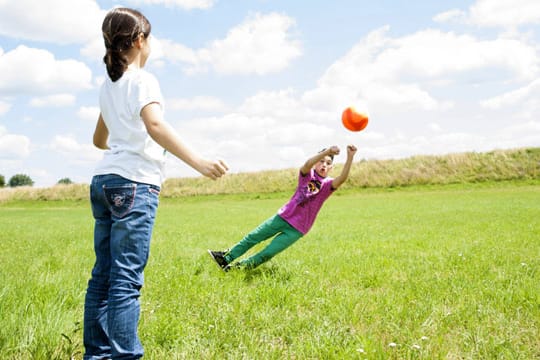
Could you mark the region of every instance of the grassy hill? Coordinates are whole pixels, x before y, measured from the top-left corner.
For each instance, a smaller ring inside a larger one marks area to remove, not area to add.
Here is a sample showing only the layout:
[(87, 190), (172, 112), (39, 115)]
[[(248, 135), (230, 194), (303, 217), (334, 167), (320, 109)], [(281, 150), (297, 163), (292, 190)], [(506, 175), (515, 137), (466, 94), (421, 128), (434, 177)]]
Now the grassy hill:
[[(473, 183), (493, 181), (526, 180), (540, 180), (540, 148), (521, 148), (523, 149), (499, 150), (482, 153), (473, 152), (450, 154), (438, 156), (415, 156), (403, 159), (385, 160), (361, 160), (354, 163), (348, 180), (342, 189), (398, 187), (420, 185), (439, 185), (461, 183)], [(267, 194), (293, 191), (296, 185), (297, 168), (272, 170), (250, 173), (231, 174), (215, 182), (202, 177), (190, 178), (175, 178), (167, 180), (163, 186), (162, 197), (176, 197), (200, 195), (233, 194)], [(0, 203), (12, 200), (84, 200), (88, 198), (88, 184), (72, 184), (70, 185), (58, 185), (48, 188), (39, 188), (25, 187), (0, 189)], [(338, 163), (332, 173), (333, 177), (340, 173), (342, 165)]]

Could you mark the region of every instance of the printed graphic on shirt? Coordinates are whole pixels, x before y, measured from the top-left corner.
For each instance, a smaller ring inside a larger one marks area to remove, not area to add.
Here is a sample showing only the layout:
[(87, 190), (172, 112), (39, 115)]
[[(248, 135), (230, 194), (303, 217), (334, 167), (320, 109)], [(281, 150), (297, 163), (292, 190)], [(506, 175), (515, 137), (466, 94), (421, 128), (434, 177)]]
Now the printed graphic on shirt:
[(321, 187), (321, 183), (319, 180), (315, 179), (312, 179), (307, 185), (307, 190), (309, 194), (314, 195), (318, 193)]
[(298, 198), (298, 205), (303, 206), (313, 199), (315, 195), (317, 195), (319, 192), (321, 188), (322, 184), (319, 180), (315, 179), (312, 179), (312, 180), (308, 182), (304, 189), (302, 189), (302, 190), (299, 197)]

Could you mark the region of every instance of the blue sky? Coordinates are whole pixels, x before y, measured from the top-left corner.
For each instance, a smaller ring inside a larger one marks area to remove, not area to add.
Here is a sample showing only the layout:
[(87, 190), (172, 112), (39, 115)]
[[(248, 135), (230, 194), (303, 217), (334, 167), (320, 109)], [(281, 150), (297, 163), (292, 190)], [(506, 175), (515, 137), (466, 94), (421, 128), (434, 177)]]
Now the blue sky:
[[(19, 0), (0, 2), (0, 172), (7, 180), (16, 173), (28, 174), (38, 186), (51, 186), (65, 176), (78, 183), (89, 183), (95, 165), (103, 154), (90, 143), (99, 111), (97, 102), (99, 87), (105, 76), (100, 28), (105, 12), (116, 5), (139, 8), (152, 22), (152, 54), (146, 68), (158, 77), (165, 98), (166, 118), (190, 147), (207, 157), (227, 160), (233, 173), (296, 167), (319, 149), (332, 145), (355, 144), (359, 149), (357, 159), (385, 159), (424, 155), (540, 146), (540, 2), (536, 0), (412, 1), (202, 0), (133, 0), (123, 1), (65, 0)], [(360, 133), (347, 132), (340, 123), (340, 113), (349, 104), (369, 112), (369, 126)], [(172, 156), (167, 163), (167, 177), (199, 175)], [(344, 162), (344, 154), (335, 159)]]

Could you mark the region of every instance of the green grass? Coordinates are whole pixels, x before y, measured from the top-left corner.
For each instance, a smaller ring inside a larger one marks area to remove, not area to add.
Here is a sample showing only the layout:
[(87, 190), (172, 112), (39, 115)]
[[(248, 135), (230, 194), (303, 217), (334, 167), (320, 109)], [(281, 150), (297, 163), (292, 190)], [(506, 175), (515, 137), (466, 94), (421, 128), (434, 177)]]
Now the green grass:
[[(163, 199), (160, 206), (141, 299), (142, 315), (139, 329), (148, 359), (531, 359), (540, 358), (540, 181), (518, 182), (341, 191), (327, 201), (312, 231), (292, 247), (256, 270), (223, 273), (210, 261), (205, 249), (228, 247), (277, 210), (291, 194), (235, 195)], [(93, 221), (86, 201), (13, 201), (0, 206), (0, 359), (81, 359), (83, 350), (81, 323), (85, 289), (93, 258), (91, 241)]]

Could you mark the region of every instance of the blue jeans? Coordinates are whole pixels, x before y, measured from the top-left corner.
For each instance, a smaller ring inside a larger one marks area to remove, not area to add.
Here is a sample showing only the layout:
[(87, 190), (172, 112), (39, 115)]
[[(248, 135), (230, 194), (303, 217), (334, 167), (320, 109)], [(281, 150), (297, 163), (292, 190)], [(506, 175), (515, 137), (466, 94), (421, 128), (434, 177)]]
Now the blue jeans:
[(94, 247), (96, 259), (86, 293), (84, 311), (84, 340), (85, 352), (84, 359), (137, 359), (143, 356), (143, 349), (137, 334), (137, 330), (140, 311), (139, 297), (143, 281), (143, 271), (147, 263), (151, 236), (159, 200), (159, 187), (151, 185), (133, 182), (117, 175), (94, 175), (90, 189), (90, 195), (93, 215), (95, 219), (94, 238)]

